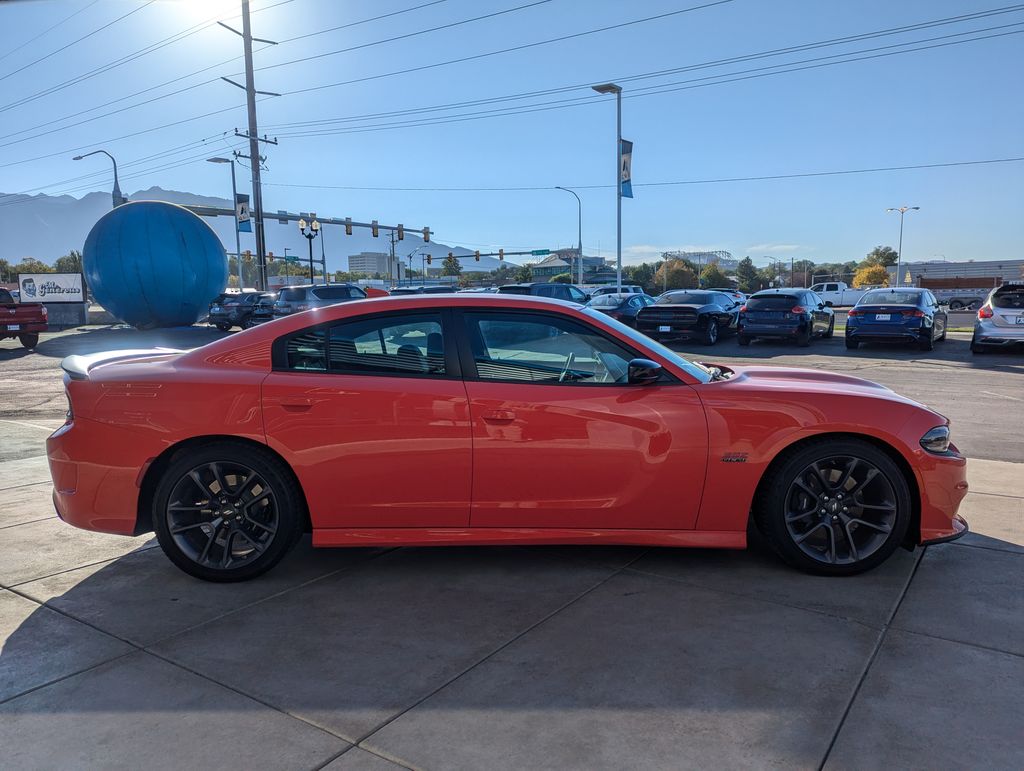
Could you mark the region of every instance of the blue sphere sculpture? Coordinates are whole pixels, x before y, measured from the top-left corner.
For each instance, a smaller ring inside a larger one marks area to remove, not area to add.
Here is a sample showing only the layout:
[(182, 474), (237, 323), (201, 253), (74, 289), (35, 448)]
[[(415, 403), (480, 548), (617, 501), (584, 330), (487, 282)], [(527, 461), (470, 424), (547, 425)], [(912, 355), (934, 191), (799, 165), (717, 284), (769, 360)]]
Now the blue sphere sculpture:
[(139, 328), (185, 326), (193, 324), (207, 311), (209, 302), (224, 290), (228, 279), (226, 252), (218, 237), (210, 226), (190, 210), (174, 204), (156, 201), (137, 201), (117, 207), (98, 220), (89, 233), (83, 249), (84, 272), (94, 298), (116, 318)]

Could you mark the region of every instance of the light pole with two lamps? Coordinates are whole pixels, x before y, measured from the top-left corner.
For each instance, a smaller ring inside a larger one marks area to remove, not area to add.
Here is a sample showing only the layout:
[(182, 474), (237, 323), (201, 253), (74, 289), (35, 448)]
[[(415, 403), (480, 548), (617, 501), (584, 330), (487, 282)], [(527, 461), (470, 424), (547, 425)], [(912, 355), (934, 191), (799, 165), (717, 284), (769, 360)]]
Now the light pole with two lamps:
[(112, 192), (113, 206), (115, 208), (125, 203), (126, 199), (122, 195), (119, 185), (116, 161), (110, 153), (104, 150), (97, 150), (85, 154), (73, 157), (73, 161), (78, 161), (90, 156), (97, 154), (104, 154), (110, 159), (113, 165), (114, 183)]
[(320, 232), (320, 223), (315, 219), (308, 223), (303, 219), (299, 219), (298, 224), (301, 235), (305, 237), (308, 241), (309, 249), (309, 276), (311, 285), (315, 285), (313, 262), (313, 241)]
[(900, 227), (899, 240), (897, 254), (897, 263), (896, 270), (895, 285), (899, 286), (901, 282), (900, 273), (901, 268), (902, 248), (903, 222), (905, 213), (912, 210), (916, 211), (921, 209), (919, 206), (908, 207), (908, 206), (893, 208), (887, 208), (885, 212), (898, 212), (900, 215)]
[(622, 183), (621, 179), (622, 169), (622, 148), (621, 111), (622, 89), (619, 85), (612, 83), (607, 83), (591, 87), (600, 94), (614, 94), (616, 98), (616, 123), (617, 127), (616, 156), (616, 170), (615, 177), (617, 205), (617, 260), (616, 264), (617, 292), (622, 293), (622, 246), (621, 229)]

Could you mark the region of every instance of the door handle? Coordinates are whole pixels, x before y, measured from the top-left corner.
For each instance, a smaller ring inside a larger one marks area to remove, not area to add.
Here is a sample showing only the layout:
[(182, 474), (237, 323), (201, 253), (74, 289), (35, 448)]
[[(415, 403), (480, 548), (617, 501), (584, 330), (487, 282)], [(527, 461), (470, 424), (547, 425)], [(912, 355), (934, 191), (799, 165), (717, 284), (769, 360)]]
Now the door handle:
[(492, 410), (483, 413), (482, 416), (484, 420), (488, 422), (505, 423), (513, 421), (516, 418), (514, 412), (507, 410)]
[(312, 399), (301, 397), (280, 397), (275, 400), (277, 404), (286, 410), (291, 411), (302, 411), (309, 410), (312, 405)]

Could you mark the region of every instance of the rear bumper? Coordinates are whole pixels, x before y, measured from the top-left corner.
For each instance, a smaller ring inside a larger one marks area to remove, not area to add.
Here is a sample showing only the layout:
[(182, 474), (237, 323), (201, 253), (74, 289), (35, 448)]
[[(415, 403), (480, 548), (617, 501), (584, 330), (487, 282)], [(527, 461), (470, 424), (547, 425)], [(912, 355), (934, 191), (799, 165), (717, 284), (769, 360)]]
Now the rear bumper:
[(0, 337), (15, 337), (27, 333), (47, 332), (48, 328), (47, 322), (32, 322), (16, 323), (21, 328), (16, 330), (10, 328), (12, 323), (5, 322), (0, 325)]
[(927, 338), (932, 332), (932, 328), (899, 328), (890, 330), (875, 328), (869, 328), (865, 329), (847, 326), (845, 338), (864, 341), (893, 341), (916, 342)]
[(974, 332), (974, 340), (978, 343), (994, 346), (1010, 346), (1024, 343), (1024, 326), (1002, 327), (991, 323), (979, 321), (975, 323)]
[(752, 337), (794, 337), (801, 333), (805, 330), (807, 325), (803, 323), (790, 326), (776, 326), (772, 325), (741, 323), (737, 329), (738, 333)]

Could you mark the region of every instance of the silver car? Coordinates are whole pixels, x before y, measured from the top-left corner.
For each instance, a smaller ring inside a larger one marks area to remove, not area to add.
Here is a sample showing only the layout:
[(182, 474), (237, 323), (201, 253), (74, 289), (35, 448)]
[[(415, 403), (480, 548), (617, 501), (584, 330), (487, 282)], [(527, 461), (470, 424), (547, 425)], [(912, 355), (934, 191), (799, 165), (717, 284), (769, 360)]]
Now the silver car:
[(357, 285), (345, 283), (344, 284), (302, 285), (282, 288), (274, 305), (274, 316), (279, 317), (311, 309), (366, 298), (366, 292)]
[(1016, 345), (1024, 345), (1024, 282), (1007, 282), (991, 292), (985, 302), (979, 309), (971, 343), (972, 353), (979, 353), (997, 347), (1008, 347)]

